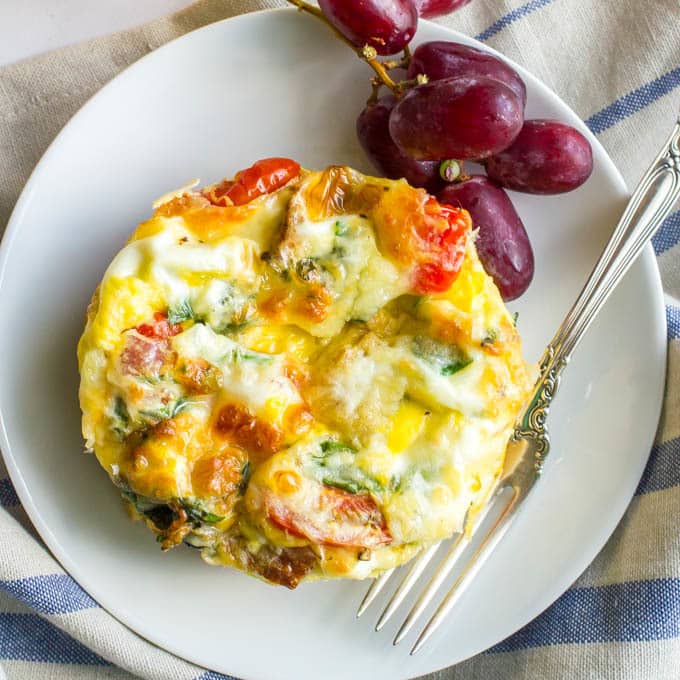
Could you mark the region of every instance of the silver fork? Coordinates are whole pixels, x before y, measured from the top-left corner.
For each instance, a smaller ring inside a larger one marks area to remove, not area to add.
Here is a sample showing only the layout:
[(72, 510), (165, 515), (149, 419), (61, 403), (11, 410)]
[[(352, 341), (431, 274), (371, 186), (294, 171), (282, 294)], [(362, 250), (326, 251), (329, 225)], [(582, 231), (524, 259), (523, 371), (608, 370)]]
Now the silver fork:
[[(539, 364), (539, 376), (527, 408), (518, 421), (508, 446), (504, 468), (496, 487), (484, 509), (474, 521), (473, 525), (454, 539), (445, 557), (406, 617), (394, 639), (395, 645), (401, 642), (421, 616), (456, 564), (467, 546), (479, 534), (481, 541), (419, 635), (410, 653), (415, 654), (442, 623), (507, 531), (518, 509), (537, 481), (550, 446), (546, 423), (550, 405), (558, 388), (561, 375), (577, 345), (610, 294), (669, 213), (680, 196), (680, 117), (670, 137), (637, 187), (611, 237), (576, 301), (544, 352)], [(381, 629), (394, 614), (418, 580), (442, 544), (438, 543), (429, 547), (415, 560), (378, 619), (376, 631)], [(373, 581), (358, 610), (357, 617), (361, 616), (387, 584), (394, 570), (389, 570)], [(493, 507), (499, 513), (488, 528), (482, 528)]]

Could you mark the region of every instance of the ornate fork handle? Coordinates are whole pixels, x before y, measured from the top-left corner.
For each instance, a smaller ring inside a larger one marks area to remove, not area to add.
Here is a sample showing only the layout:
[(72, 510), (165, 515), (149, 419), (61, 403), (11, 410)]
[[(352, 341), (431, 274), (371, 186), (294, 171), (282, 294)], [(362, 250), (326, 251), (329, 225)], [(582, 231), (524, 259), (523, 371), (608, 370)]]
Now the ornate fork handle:
[(513, 440), (533, 440), (536, 458), (533, 470), (538, 474), (550, 447), (546, 424), (549, 408), (559, 386), (561, 373), (568, 363), (571, 355), (608, 297), (667, 216), (680, 196), (680, 117), (667, 142), (644, 176), (630, 200), (605, 249), (595, 266), (579, 296), (544, 352), (540, 362), (540, 374), (528, 406), (515, 429)]
[[(493, 494), (482, 511), (470, 519), (471, 525), (455, 539), (446, 556), (413, 606), (394, 639), (394, 645), (403, 639), (423, 613), (474, 537), (481, 536), (477, 547), (459, 572), (453, 584), (418, 637), (411, 651), (414, 655), (441, 625), (507, 531), (517, 510), (539, 477), (542, 465), (550, 447), (546, 425), (549, 408), (559, 386), (560, 377), (572, 353), (605, 301), (680, 197), (680, 118), (670, 138), (636, 189), (608, 243), (579, 296), (541, 358), (540, 373), (528, 406), (519, 420), (507, 448), (504, 470)], [(423, 552), (392, 597), (375, 628), (380, 629), (394, 613), (421, 575), (438, 549), (438, 543)], [(391, 569), (374, 581), (360, 606), (358, 615), (362, 614), (385, 585), (391, 574)], [(500, 512), (489, 513), (492, 507)]]

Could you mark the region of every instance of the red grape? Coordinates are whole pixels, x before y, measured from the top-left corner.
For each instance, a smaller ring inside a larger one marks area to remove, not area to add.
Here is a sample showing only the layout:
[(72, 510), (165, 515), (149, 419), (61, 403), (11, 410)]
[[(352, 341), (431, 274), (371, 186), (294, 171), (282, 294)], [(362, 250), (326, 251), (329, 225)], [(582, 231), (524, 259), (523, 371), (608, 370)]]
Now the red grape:
[(390, 55), (400, 51), (409, 43), (416, 31), (418, 14), (413, 0), (319, 0), (319, 6), (328, 20), (349, 40), (356, 46), (360, 48), (367, 44), (373, 47), (379, 55)]
[(417, 8), (419, 16), (425, 18), (429, 18), (445, 14), (452, 12), (469, 3), (471, 0), (415, 0), (415, 4)]
[(537, 120), (526, 121), (520, 133), (511, 146), (498, 154), (486, 160), (486, 169), (488, 176), (507, 188), (534, 194), (555, 194), (570, 191), (578, 187), (590, 176), (593, 167), (592, 150), (589, 143), (582, 134), (570, 126), (553, 120)]
[(380, 98), (377, 102), (367, 105), (357, 119), (357, 135), (362, 147), (374, 165), (382, 175), (392, 179), (404, 178), (413, 186), (426, 188), (430, 193), (435, 193), (443, 184), (439, 174), (439, 161), (417, 161), (400, 150), (390, 136), (388, 126), (390, 114), (397, 100), (393, 95), (389, 94)]
[(448, 185), (438, 193), (438, 199), (442, 203), (466, 209), (471, 215), (473, 227), (479, 230), (476, 242), (476, 247), (481, 261), (486, 271), (494, 280), (504, 300), (508, 301), (519, 297), (528, 287), (533, 277), (534, 269), (534, 257), (527, 233), (514, 207), (505, 191), (483, 176), (476, 175), (461, 183)]
[(481, 76), (442, 79), (412, 88), (400, 99), (390, 115), (389, 131), (396, 144), (406, 153), (418, 160), (437, 160), (445, 158), (453, 158), (461, 160), (477, 160), (496, 154), (509, 146), (520, 131), (523, 121), (523, 105), (518, 96), (506, 85), (496, 80)]
[(508, 65), (500, 59), (488, 53), (463, 44), (445, 41), (434, 41), (421, 44), (414, 51), (408, 73), (408, 78), (414, 78), (419, 74), (426, 74), (430, 81), (459, 76), (485, 76), (502, 82), (512, 89), (522, 101), (522, 107), (526, 102), (526, 87), (519, 75)]

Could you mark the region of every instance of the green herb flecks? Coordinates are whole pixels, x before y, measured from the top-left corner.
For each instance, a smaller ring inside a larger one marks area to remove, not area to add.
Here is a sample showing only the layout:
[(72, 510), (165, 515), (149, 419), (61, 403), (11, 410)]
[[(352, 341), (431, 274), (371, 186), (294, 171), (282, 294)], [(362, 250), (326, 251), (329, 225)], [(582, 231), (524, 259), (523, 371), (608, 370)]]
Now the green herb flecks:
[(189, 520), (195, 523), (208, 523), (213, 524), (221, 521), (225, 518), (205, 510), (198, 503), (190, 503), (187, 501), (183, 501), (182, 506), (186, 513)]
[(175, 417), (189, 408), (191, 403), (187, 397), (181, 396), (175, 403), (171, 411), (171, 418)]
[(484, 337), (481, 342), (482, 347), (488, 346), (494, 344), (498, 339), (498, 333), (499, 335), (498, 329), (494, 328), (487, 329)]
[(140, 375), (136, 376), (138, 380), (147, 384), (154, 386), (160, 384), (162, 380), (159, 376)]
[(126, 437), (130, 430), (130, 417), (124, 398), (117, 396), (114, 401), (114, 413), (112, 429), (121, 440)]
[(318, 266), (313, 258), (301, 258), (296, 265), (296, 274), (303, 282), (310, 282), (319, 278)]
[(402, 491), (404, 484), (404, 479), (402, 475), (393, 475), (390, 480), (389, 487), (390, 492), (396, 494), (400, 493)]
[[(239, 348), (232, 350), (228, 358), (234, 363), (238, 363), (242, 361), (263, 365), (272, 363), (275, 358), (271, 355), (255, 352), (239, 347)], [(221, 360), (223, 361), (228, 357), (225, 357)]]
[(451, 376), (465, 368), (473, 362), (473, 359), (469, 358), (465, 358), (454, 363), (449, 363), (442, 367), (440, 373), (444, 376)]
[(348, 451), (356, 454), (356, 450), (352, 447), (336, 440), (328, 439), (321, 442), (320, 447), (322, 453), (325, 454), (332, 454), (332, 453)]
[(136, 511), (142, 516), (150, 520), (156, 529), (163, 532), (167, 530), (170, 526), (179, 516), (178, 514), (169, 504), (155, 501), (139, 495), (128, 489), (121, 492), (122, 497), (132, 504)]
[(238, 490), (240, 496), (244, 495), (246, 491), (252, 472), (251, 466), (249, 461), (246, 461), (241, 470), (241, 479), (239, 483)]
[(205, 510), (198, 502), (177, 498), (169, 502), (163, 502), (137, 494), (129, 489), (124, 489), (121, 494), (124, 499), (131, 503), (137, 512), (152, 523), (156, 530), (161, 532), (157, 540), (161, 543), (165, 538), (165, 533), (180, 516), (181, 510), (185, 511), (187, 521), (197, 525), (204, 523), (213, 524), (221, 521), (225, 518)]
[(461, 349), (454, 345), (447, 344), (426, 336), (414, 336), (411, 348), (414, 355), (427, 363), (437, 370), (442, 376), (450, 376), (462, 370), (472, 363), (473, 359), (465, 354)]
[(321, 481), (324, 485), (332, 487), (339, 488), (354, 494), (365, 492), (377, 492), (382, 490), (382, 486), (374, 479), (359, 469), (349, 466), (343, 466), (333, 469), (326, 469)]
[(169, 307), (167, 315), (169, 324), (177, 324), (189, 320), (196, 320), (196, 315), (189, 300), (186, 299), (176, 305)]
[(181, 413), (187, 410), (191, 406), (191, 402), (187, 397), (182, 396), (173, 403), (165, 405), (157, 409), (151, 410), (140, 410), (139, 415), (143, 417), (147, 422), (147, 424), (156, 424), (164, 420), (174, 418)]
[(348, 232), (348, 228), (346, 224), (339, 220), (334, 223), (334, 231), (335, 235), (340, 237), (345, 236)]
[(356, 464), (355, 458), (357, 451), (352, 447), (334, 439), (329, 439), (321, 442), (317, 451), (312, 454), (313, 467), (312, 471), (317, 478), (326, 486), (342, 489), (353, 494), (364, 492), (378, 492), (383, 488), (374, 478), (360, 469)]
[(232, 323), (228, 323), (217, 329), (213, 329), (217, 332), (221, 334), (238, 333), (246, 327), (252, 322), (248, 321), (242, 321), (240, 322)]
[(357, 494), (361, 492), (371, 490), (365, 486), (365, 485), (353, 480), (338, 479), (330, 477), (324, 477), (321, 482), (326, 486), (338, 488), (353, 494)]
[(179, 516), (177, 512), (170, 505), (159, 505), (143, 513), (148, 519), (153, 523), (155, 527), (161, 531), (167, 531), (172, 524)]

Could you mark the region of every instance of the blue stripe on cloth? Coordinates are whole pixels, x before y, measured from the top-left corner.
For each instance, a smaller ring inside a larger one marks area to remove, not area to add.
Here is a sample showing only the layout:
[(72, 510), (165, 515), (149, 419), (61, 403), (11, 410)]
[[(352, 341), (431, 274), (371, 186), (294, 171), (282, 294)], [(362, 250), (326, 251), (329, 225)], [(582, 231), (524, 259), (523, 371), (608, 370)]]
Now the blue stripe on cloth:
[(6, 592), (38, 612), (49, 615), (60, 614), (98, 607), (96, 602), (69, 576), (65, 574), (50, 574), (50, 575), (30, 577), (16, 580), (0, 581), (0, 589)]
[(594, 134), (599, 134), (629, 116), (644, 108), (656, 100), (667, 94), (680, 85), (680, 66), (656, 79), (625, 95), (584, 121)]
[(680, 437), (654, 446), (640, 482), (636, 491), (636, 496), (680, 485)]
[(680, 240), (680, 210), (668, 216), (652, 239), (652, 243), (657, 256), (676, 245)]
[(0, 613), (0, 659), (69, 664), (110, 665), (108, 662), (71, 637), (36, 614)]
[(214, 671), (208, 671), (196, 677), (195, 680), (237, 680), (236, 678), (218, 673)]
[(490, 649), (487, 653), (507, 652), (547, 645), (645, 641), (668, 639), (680, 636), (680, 578), (670, 578), (620, 583), (598, 587), (573, 588), (564, 593), (549, 609), (512, 636)]
[(667, 332), (669, 341), (680, 338), (680, 307), (667, 305), (666, 310)]
[(553, 2), (555, 0), (530, 0), (530, 1), (503, 16), (482, 32), (477, 35), (476, 39), (484, 42), (511, 24), (517, 21), (527, 15)]
[(0, 479), (0, 507), (7, 507), (19, 505), (19, 500), (15, 490), (10, 480), (8, 479)]

